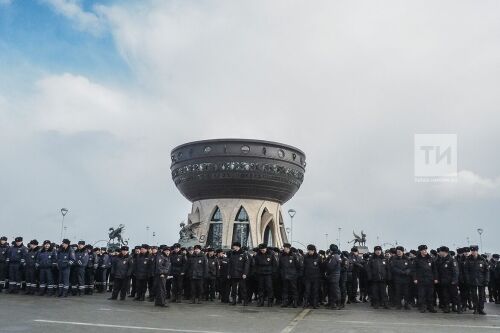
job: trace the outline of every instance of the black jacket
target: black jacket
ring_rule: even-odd
[[[339,282],[340,280],[341,273],[342,267],[342,258],[337,254],[330,254],[325,260],[323,264],[323,267],[325,275],[327,280],[331,282]],[[347,265],[346,268],[345,273],[347,273]]]
[[[175,276],[181,275],[186,273],[187,265],[187,259],[185,255],[180,251],[177,253],[173,251],[170,255],[172,267],[172,275]]]
[[[404,283],[409,283],[412,276],[412,272],[411,268],[412,263],[410,259],[404,255],[400,257],[395,255],[390,262],[390,268],[392,281],[399,284]]]
[[[138,279],[146,279],[150,276],[151,272],[151,264],[152,266],[151,257],[147,254],[140,254],[135,257],[134,264],[134,272],[133,270],[134,276]]]
[[[228,274],[230,278],[240,278],[244,275],[248,276],[250,268],[250,262],[249,258],[247,254],[240,250],[238,251],[231,251],[229,258],[229,265]]]
[[[215,279],[218,275],[218,267],[219,263],[216,256],[215,255],[211,256],[211,257],[207,255],[208,268],[207,277],[207,278],[211,279]]]
[[[377,256],[377,255],[373,254],[369,260],[366,267],[368,279],[369,281],[378,282],[386,281],[390,280],[390,273],[388,261],[383,254]]]
[[[208,274],[208,262],[206,257],[201,252],[198,254],[193,253],[188,259],[188,266],[187,270],[189,278],[194,280],[207,278]]]
[[[438,274],[438,280],[440,284],[445,285],[451,285],[449,284],[457,285],[459,281],[459,269],[457,261],[449,255],[442,258],[438,261],[436,261]]]
[[[308,254],[304,255],[302,271],[302,276],[306,279],[319,279],[322,275],[321,270],[322,262],[322,258],[316,253],[312,255]]]
[[[489,266],[487,261],[479,255],[476,258],[471,255],[466,259],[464,268],[465,274],[465,281],[468,285],[475,286],[487,286],[489,283]]]
[[[283,252],[279,258],[279,268],[281,279],[286,280],[293,280],[297,279],[300,274],[301,270],[301,264],[297,256],[291,252],[287,254]]]
[[[255,273],[258,275],[272,275],[274,271],[275,271],[277,266],[276,259],[273,253],[274,252],[268,251],[264,254],[259,251],[253,258],[254,262]]]
[[[437,269],[433,258],[428,254],[423,258],[420,253],[414,259],[413,273],[412,271],[413,280],[417,280],[417,283],[422,284],[424,283],[429,284],[433,284],[434,280],[438,279]]]
[[[163,275],[167,276],[171,275],[171,270],[172,266],[170,261],[170,257],[163,254],[164,253],[159,253],[153,258],[152,263],[152,273],[155,275]]]
[[[128,254],[124,256],[120,253],[119,255],[115,257],[115,259],[112,264],[111,269],[111,273],[114,277],[115,278],[124,279],[130,277],[133,271],[134,266],[134,262],[133,258],[129,255]]]

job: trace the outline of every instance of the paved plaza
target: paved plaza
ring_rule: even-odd
[[[324,309],[310,310],[274,307],[270,308],[259,308],[253,305],[246,307],[239,306],[235,307],[218,303],[207,303],[200,305],[193,305],[185,303],[172,305],[168,308],[158,308],[147,302],[135,302],[130,299],[123,301],[107,301],[107,295],[98,295],[82,297],[55,298],[0,294],[0,332],[32,332],[36,333],[55,332],[175,332],[208,333],[248,332],[257,333],[304,332],[308,333],[323,332],[472,332],[500,332],[500,305],[486,304],[487,317],[474,315],[470,312],[462,315],[452,314],[422,314],[417,311],[373,310],[366,304],[349,305],[345,310],[335,311]]]

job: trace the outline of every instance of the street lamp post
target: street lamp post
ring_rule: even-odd
[[[482,228],[478,228],[477,231],[479,235],[480,239],[480,250],[483,251],[482,236],[482,235],[484,231]]]
[[[147,235],[146,242],[149,242],[149,226],[146,226]]]
[[[62,215],[62,220],[60,236],[60,237],[61,242],[63,238],[64,222],[65,217],[69,210],[67,208],[63,208],[60,210]]]
[[[341,232],[342,228],[340,226],[338,229],[338,237],[337,242],[340,249],[341,246],[340,244],[341,240]]]
[[[288,239],[288,243],[289,241],[291,245],[290,234],[291,229],[288,227],[285,229],[287,234]]]
[[[289,216],[291,217],[291,221],[290,236],[290,243],[294,242],[293,241],[293,219],[296,213],[297,212],[293,209],[289,209],[288,212]]]
[[[328,237],[328,233],[325,233],[326,245],[325,249],[328,249],[329,245],[328,242],[329,244]]]

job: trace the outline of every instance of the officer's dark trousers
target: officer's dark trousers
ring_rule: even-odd
[[[93,294],[94,284],[94,279],[95,275],[94,272],[95,272],[93,267],[87,267],[85,270],[85,284],[86,294]]]
[[[6,263],[4,262],[0,262],[0,291],[7,288],[6,284],[6,280],[8,267]]]
[[[9,265],[9,290],[16,291],[21,288],[21,278],[22,280],[20,269],[20,264],[18,263],[12,263],[12,261]]]
[[[169,299],[171,298],[172,280],[172,279],[167,279],[166,282],[166,298]]]
[[[374,306],[378,306],[382,305],[383,306],[387,305],[387,298],[386,287],[387,285],[385,281],[372,281],[371,284],[372,292],[371,297],[372,295],[372,305]]]
[[[222,303],[226,303],[229,302],[229,293],[230,285],[229,280],[225,277],[218,277],[217,280],[217,287],[221,301]]]
[[[194,299],[200,299],[202,295],[203,291],[203,279],[191,279],[190,283],[191,287],[190,292],[191,290],[191,298]]]
[[[83,294],[84,293],[85,285],[85,267],[76,266],[71,268],[71,282],[72,294],[74,295],[79,294]]]
[[[330,306],[331,307],[336,306],[338,302],[339,303],[341,295],[341,291],[339,281],[340,283],[339,279],[333,278],[328,278],[327,280],[328,292],[328,302]]]
[[[420,309],[424,309],[426,306],[428,310],[429,309],[433,308],[434,300],[434,287],[432,282],[420,282],[417,284],[418,290],[418,302]]]
[[[59,283],[59,294],[62,295],[66,295],[69,289],[70,267],[66,268],[59,269],[58,279]]]
[[[96,271],[96,277],[95,275],[96,281],[96,285],[98,292],[103,293],[106,289],[107,268],[98,268]]]
[[[318,306],[319,289],[320,281],[319,279],[315,279],[305,278],[304,281],[304,300],[306,304],[309,304],[313,306]]]
[[[466,307],[468,303],[470,300],[470,290],[468,285],[464,283],[459,283],[460,298],[462,306],[462,307]]]
[[[496,279],[495,284],[495,296],[496,294],[495,302],[496,304],[500,304],[500,280],[498,279]]]
[[[156,292],[155,283],[154,285],[155,278],[152,276],[151,275],[148,279],[147,283],[148,287],[148,292],[149,290],[148,298],[151,300],[149,301],[153,301],[155,297],[155,290]]]
[[[179,300],[179,302],[182,298],[183,282],[184,276],[182,275],[175,275],[173,276],[172,287],[172,292],[174,300]]]
[[[41,268],[40,271],[40,293],[44,293],[46,289],[48,293],[50,295],[54,294],[55,288],[52,269],[50,268]]]
[[[394,282],[394,304],[397,308],[402,306],[402,302],[404,299],[404,304],[408,304],[410,303],[409,296],[409,282],[405,282],[397,281],[398,282]]]
[[[447,284],[441,284],[440,286],[442,299],[440,299],[440,304],[444,305],[445,308],[449,308],[450,303],[454,306],[459,306],[460,304],[458,292],[457,285]]]
[[[128,283],[129,279],[127,278],[115,278],[114,281],[113,285],[112,298],[117,300],[118,294],[120,295],[120,299],[124,300],[126,296],[129,285]]]
[[[240,297],[240,301],[246,300],[247,296],[246,284],[246,280],[241,278],[232,278],[231,281],[231,295],[233,302],[236,301],[238,294]]]
[[[485,287],[483,286],[474,286],[470,285],[469,288],[471,293],[472,301],[474,308],[474,310],[482,310],[484,309],[484,305],[486,298],[485,291]]]
[[[154,291],[155,297],[155,305],[159,306],[163,306],[166,305],[167,301],[166,288],[166,280],[167,282],[166,276],[162,277],[158,274],[156,274],[154,280],[155,278],[154,286],[155,284],[155,293]]]
[[[145,278],[137,278],[136,276],[136,299],[144,300],[147,288],[147,279]]]
[[[356,299],[358,288],[358,275],[356,274],[352,274],[352,277],[349,277],[347,281],[348,300],[353,301]]]
[[[36,291],[37,286],[36,271],[35,267],[26,267],[25,271],[26,291],[32,293]]]
[[[208,300],[213,300],[215,299],[215,295],[216,279],[214,278],[207,278],[204,283],[205,289],[204,294],[205,292],[205,298]]]
[[[265,298],[269,299],[273,299],[274,295],[273,294],[273,286],[272,275],[258,275],[258,291],[259,297],[262,302]]]
[[[282,300],[283,304],[289,304],[291,299],[291,301],[296,303],[298,302],[297,281],[296,279],[283,279],[282,282]]]

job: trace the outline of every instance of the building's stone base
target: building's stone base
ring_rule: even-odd
[[[203,246],[220,247],[224,249],[230,248],[233,241],[239,241],[250,248],[256,247],[261,243],[266,243],[270,246],[277,247],[282,247],[283,243],[287,241],[287,237],[281,211],[281,204],[270,201],[250,199],[207,199],[193,202],[191,213],[188,216],[188,227],[193,231],[198,243]],[[218,208],[221,214],[215,214]],[[241,212],[242,206],[246,213]],[[242,218],[247,215],[248,219]]]

